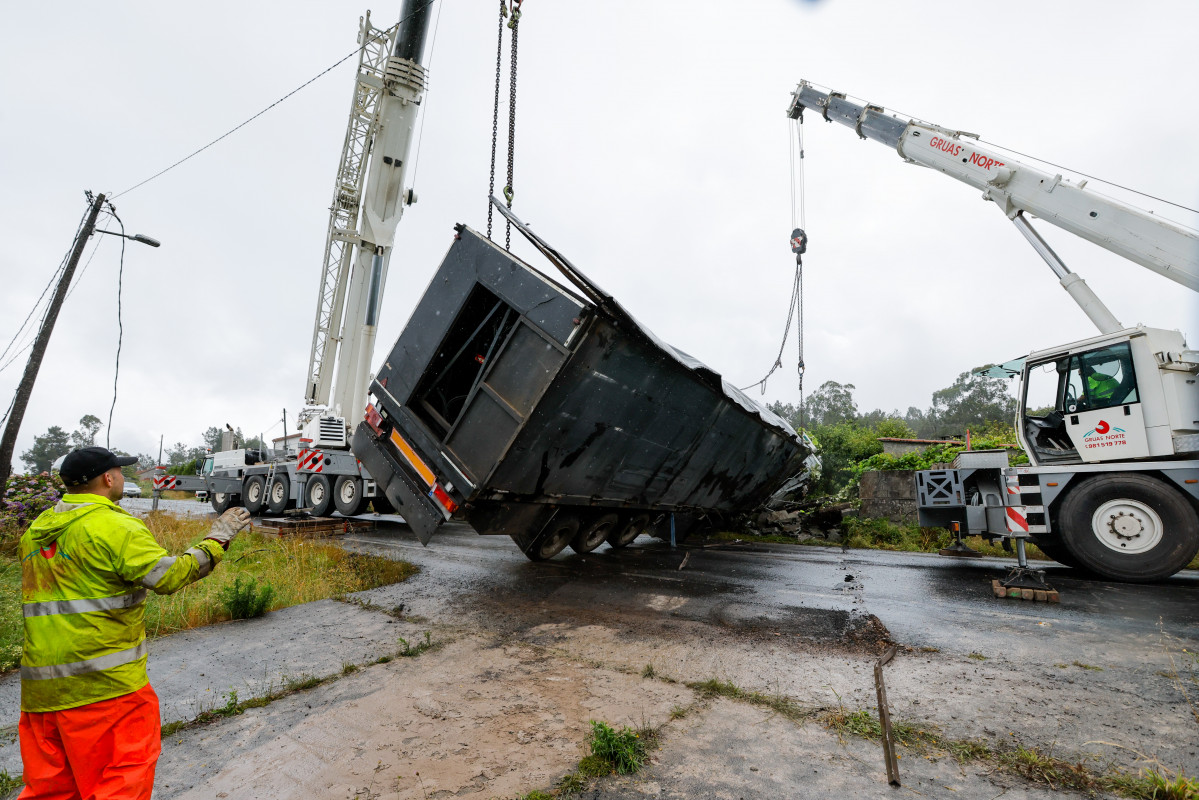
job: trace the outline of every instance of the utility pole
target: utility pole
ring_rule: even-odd
[[[28,360],[24,374],[18,386],[10,415],[0,443],[0,493],[12,471],[12,459],[18,433],[54,326],[76,268],[86,244],[94,230],[97,218],[106,198],[104,194],[99,194],[94,199],[83,228],[80,232],[57,287]]]

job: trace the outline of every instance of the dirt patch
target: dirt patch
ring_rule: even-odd
[[[547,656],[540,648],[469,635],[430,653],[370,667],[330,685],[183,735],[165,748],[160,775],[187,775],[187,786],[160,781],[156,798],[182,798],[438,798],[456,796],[510,796],[551,785],[582,758],[589,719],[617,725],[659,725],[668,720],[672,708],[690,703],[693,695],[687,688]]]

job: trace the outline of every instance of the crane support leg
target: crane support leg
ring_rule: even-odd
[[[1122,330],[1123,326],[1090,288],[1082,278],[1070,270],[1020,211],[1012,218],[1012,222],[1049,266],[1059,279],[1061,284],[1101,333],[1107,334]]]

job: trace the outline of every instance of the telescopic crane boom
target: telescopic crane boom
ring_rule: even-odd
[[[1050,266],[1066,289],[1103,334],[1124,328],[1080,277],[1071,272],[1034,229],[1025,215],[1038,217],[1189,288],[1199,292],[1199,239],[1195,232],[1086,188],[1086,180],[1075,183],[1045,172],[979,145],[976,135],[887,114],[880,106],[855,104],[836,92],[822,93],[803,80],[793,93],[788,115],[800,119],[804,110],[814,111],[825,119],[853,128],[859,136],[894,148],[905,161],[936,169],[983,192],[983,198],[995,202]]]
[[[396,231],[405,207],[416,200],[413,191],[404,187],[418,112],[428,78],[420,62],[429,25],[430,0],[405,0],[400,23],[394,34],[371,27],[368,12],[360,34],[359,74],[334,192],[304,402],[312,408],[305,421],[312,421],[328,407],[335,415],[360,420],[365,398],[381,299]]]

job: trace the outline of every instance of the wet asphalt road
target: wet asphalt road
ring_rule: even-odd
[[[763,544],[684,545],[673,550],[665,543],[644,536],[624,551],[604,547],[584,557],[567,550],[549,562],[531,563],[507,537],[482,537],[464,525],[445,525],[428,547],[422,547],[405,525],[381,520],[379,531],[347,537],[347,546],[390,551],[419,565],[448,603],[459,597],[502,605],[506,596],[543,601],[569,613],[602,607],[610,614],[624,605],[643,613],[645,595],[661,596],[661,614],[740,628],[834,641],[864,615],[876,615],[898,644],[1035,663],[1061,659],[1063,651],[1086,663],[1135,666],[1168,635],[1184,647],[1199,648],[1199,573],[1187,572],[1155,585],[1123,584],[1089,579],[1066,567],[1048,566],[1048,580],[1062,593],[1060,605],[992,597],[990,585],[1014,563],[996,559],[959,560],[933,555]]]

